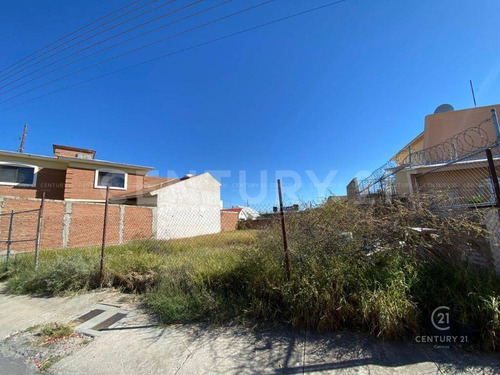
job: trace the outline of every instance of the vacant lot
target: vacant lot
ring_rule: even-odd
[[[287,280],[284,268],[284,258],[279,223],[271,223],[268,229],[261,231],[235,231],[183,240],[164,241],[140,241],[107,248],[105,286],[120,287],[130,292],[143,293],[149,307],[164,323],[203,321],[217,324],[232,322],[260,322],[286,324],[321,331],[345,329],[364,330],[383,338],[413,340],[416,335],[426,333],[431,312],[438,306],[449,306],[454,326],[468,327],[476,345],[492,350],[500,348],[500,282],[494,271],[465,264],[460,260],[460,253],[484,248],[486,234],[476,218],[469,213],[463,217],[448,217],[423,208],[410,210],[406,204],[388,206],[359,207],[343,203],[332,202],[320,207],[289,215],[287,220],[290,246],[291,279]],[[17,255],[9,270],[3,270],[2,277],[7,279],[12,293],[29,294],[55,294],[97,288],[100,248],[41,252],[39,271],[32,270],[32,255]],[[408,229],[415,226],[437,228],[432,236],[424,236]]]

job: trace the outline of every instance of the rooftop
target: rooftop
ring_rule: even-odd
[[[23,160],[27,162],[33,161],[46,161],[60,163],[69,166],[67,165],[94,167],[107,167],[120,169],[123,168],[144,172],[148,172],[154,169],[153,167],[142,166],[108,161],[96,159],[91,159],[66,156],[61,155],[55,156],[48,156],[0,150],[0,156],[8,157]],[[70,151],[79,151],[84,153],[95,154],[94,150],[81,149],[72,147],[55,145],[54,148],[60,148],[64,147]]]

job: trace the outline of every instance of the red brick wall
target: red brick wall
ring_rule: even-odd
[[[72,203],[71,221],[68,242],[68,247],[80,247],[100,245],[102,242],[104,211],[104,204],[96,204]],[[119,233],[120,211],[119,206],[113,205],[109,205],[108,210],[108,216],[106,236],[106,242],[109,244],[119,244]]]
[[[77,247],[96,246],[101,244],[104,216],[104,203],[87,203],[45,200],[41,238],[41,249],[56,249],[63,248],[66,241],[66,247]],[[106,242],[111,245],[136,239],[143,239],[152,237],[153,214],[150,207],[109,205]],[[40,206],[41,199],[15,198],[4,198],[0,203],[0,240],[7,240],[11,209],[15,211],[37,210]],[[13,240],[30,239],[36,237],[36,231],[38,220],[38,212],[18,213],[14,217],[13,234]],[[17,252],[34,251],[36,242],[13,243],[11,249]],[[6,243],[0,243],[0,251],[6,250]],[[120,223],[121,219],[123,223],[122,238],[120,238]],[[123,209],[124,214],[122,219],[120,214]],[[66,228],[70,231],[65,234],[65,222]]]
[[[221,211],[221,230],[223,231],[227,231],[236,230],[238,225],[238,219],[239,213],[237,212],[225,211]]]
[[[13,210],[19,213],[14,215],[12,238],[14,240],[19,240],[32,239],[36,238],[36,233],[38,221],[38,211],[32,212],[19,212],[24,211],[39,210],[41,200],[35,199],[25,199],[5,198],[0,206],[1,210],[0,221],[0,240],[7,240],[10,218],[9,213]],[[44,219],[42,223],[41,240],[41,248],[55,248],[62,247],[62,238],[64,207],[64,203],[59,201],[54,201],[46,200],[44,210]],[[33,251],[35,246],[35,241],[25,242],[13,243],[11,249],[15,251]],[[5,243],[0,243],[0,251],[6,250],[7,246]]]
[[[47,199],[53,199],[64,200],[64,190],[66,174],[65,170],[52,169],[48,168],[40,168],[37,174],[37,182],[35,187],[26,187],[18,186],[0,185],[0,196],[9,196],[29,198],[41,198],[44,191]]]
[[[106,190],[97,188],[94,187],[95,179],[95,170],[91,170],[74,168],[68,168],[66,174],[65,199],[77,199],[100,200],[105,200],[105,194]],[[128,192],[132,192],[143,188],[144,176],[128,174],[127,179],[127,190],[118,190],[110,189],[110,197],[121,195]]]
[[[123,240],[126,241],[143,238],[148,238],[152,236],[153,213],[152,209],[144,207],[130,206],[124,206],[125,210],[124,223]]]

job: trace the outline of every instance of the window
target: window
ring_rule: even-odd
[[[0,184],[7,185],[11,185],[36,186],[36,176],[37,168],[33,166],[23,165],[18,165],[7,163],[0,163]]]
[[[112,189],[120,189],[125,190],[127,186],[127,174],[124,172],[113,170],[96,170],[96,174],[95,185],[96,188],[105,188],[108,186]]]

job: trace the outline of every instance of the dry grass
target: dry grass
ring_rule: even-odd
[[[500,347],[500,282],[495,273],[487,269],[481,271],[460,261],[463,252],[483,248],[486,233],[473,212],[450,216],[416,203],[397,202],[392,205],[357,206],[349,203],[331,202],[320,207],[289,214],[286,220],[291,258],[292,279],[287,281],[284,270],[281,230],[278,222],[264,231],[234,231],[181,240],[163,241],[139,241],[107,248],[105,285],[121,287],[128,291],[144,293],[147,304],[165,323],[200,321],[219,323],[255,321],[281,323],[323,331],[349,328],[365,330],[386,339],[409,339],[424,331],[428,315],[437,305],[449,306],[456,321],[472,324],[480,330],[483,347],[491,349]],[[54,294],[97,287],[99,248],[42,252],[38,272],[32,271],[32,258],[16,257],[10,270],[4,273],[13,292]],[[409,227],[429,227],[437,229],[433,236],[421,235]],[[352,241],[339,233],[352,232]]]

